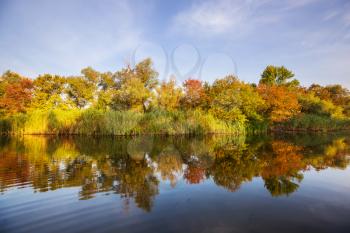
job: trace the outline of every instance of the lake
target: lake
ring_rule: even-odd
[[[350,135],[337,134],[325,135],[267,135],[244,137],[217,135],[198,137],[164,137],[156,136],[120,137],[50,137],[46,136],[0,137],[0,232],[41,232],[45,233],[58,232],[141,232],[145,233],[172,232],[196,233],[219,232],[350,232]]]

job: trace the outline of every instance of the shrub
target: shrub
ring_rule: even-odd
[[[279,127],[281,127],[288,130],[303,131],[325,131],[346,130],[350,129],[350,120],[348,119],[343,119],[331,118],[326,116],[322,116],[313,114],[303,114],[293,118],[290,120],[279,125]]]

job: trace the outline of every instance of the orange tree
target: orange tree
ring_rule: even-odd
[[[189,79],[184,82],[183,87],[184,85],[184,95],[182,99],[182,105],[187,109],[196,108],[200,106],[205,98],[205,91],[203,85],[203,84],[200,80],[194,79]]]
[[[257,87],[258,92],[265,101],[267,106],[266,113],[269,118],[272,122],[281,122],[287,120],[296,115],[300,112],[301,108],[298,101],[298,97],[296,92],[290,89],[285,86],[269,85],[261,84]]]
[[[1,79],[0,90],[1,88],[0,94],[1,92],[0,99],[0,106],[3,111],[8,114],[14,114],[20,112],[25,112],[29,105],[32,97],[32,92],[33,84],[31,80],[23,77],[18,74],[9,71],[4,74]]]

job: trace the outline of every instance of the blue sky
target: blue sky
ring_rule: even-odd
[[[297,77],[304,86],[316,82],[322,84],[341,83],[350,89],[350,1],[346,0],[243,0],[163,1],[159,0],[135,1],[103,1],[63,0],[59,1],[41,0],[0,0],[0,72],[10,69],[31,77],[44,73],[52,73],[64,75],[78,75],[83,67],[90,66],[101,71],[116,70],[127,64],[133,64],[145,57],[152,57],[162,79],[174,73],[180,82],[189,76],[207,81],[211,81],[230,73],[236,73],[242,81],[257,82],[262,71],[269,64],[284,65],[294,71]]]

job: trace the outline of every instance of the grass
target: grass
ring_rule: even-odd
[[[163,134],[167,135],[188,134],[203,134],[216,133],[245,134],[245,125],[240,123],[228,124],[216,118],[209,114],[198,110],[185,112],[183,111],[174,111],[172,112],[160,110],[145,113],[141,113],[129,111],[105,111],[92,109],[86,110],[63,110],[41,111],[35,111],[24,114],[19,114],[9,117],[0,119],[0,131],[4,134],[29,134],[33,135],[38,134],[74,135],[124,135],[147,134]]]
[[[303,114],[295,117],[288,121],[275,125],[275,129],[286,131],[317,131],[324,132],[333,131],[346,130],[350,130],[350,119],[344,118],[335,118],[324,116],[317,115],[313,114]]]
[[[39,134],[70,135],[126,135],[149,134],[175,135],[228,134],[239,135],[260,133],[267,132],[269,127],[268,122],[251,122],[247,124],[237,122],[229,124],[222,120],[216,118],[211,114],[199,110],[189,111],[173,111],[155,110],[147,113],[143,113],[128,111],[105,111],[93,109],[86,110],[63,110],[41,111],[35,111],[24,114],[19,114],[5,118],[0,118],[0,132],[3,134],[13,134],[17,135],[28,134],[32,135]],[[311,114],[303,114],[284,122],[275,124],[271,127],[273,131],[287,131],[322,132],[345,130],[350,130],[350,119],[340,119]]]

